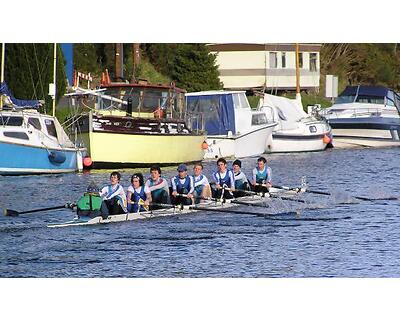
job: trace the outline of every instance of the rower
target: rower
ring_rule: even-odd
[[[161,177],[161,168],[157,165],[153,165],[150,169],[150,176],[147,180],[145,184],[149,189],[151,193],[151,198],[153,203],[167,204],[170,202],[169,197],[169,188],[167,180]],[[157,207],[156,205],[152,205],[153,209]]]
[[[121,177],[120,172],[115,171],[110,174],[110,184],[102,188],[100,195],[103,199],[100,210],[102,216],[104,220],[110,215],[123,214],[127,212],[126,195],[123,187],[119,184]]]
[[[235,197],[239,197],[247,195],[245,194],[247,193],[243,191],[249,191],[249,185],[248,180],[245,174],[241,170],[241,161],[237,159],[233,162],[232,167],[232,168],[234,175],[235,183],[235,187],[236,191],[234,193]]]
[[[257,161],[257,167],[253,169],[252,176],[252,185],[255,192],[268,192],[269,188],[272,186],[271,179],[271,169],[267,166],[267,162],[266,158],[262,157],[260,157]]]
[[[202,172],[203,170],[203,165],[200,163],[196,163],[198,164],[195,164],[193,169],[194,175],[193,174],[194,184],[194,189],[195,203],[200,203],[200,199],[203,198],[210,198],[211,196],[211,190],[208,179]]]
[[[152,199],[151,198],[151,193],[148,186],[144,185],[144,179],[142,173],[135,173],[131,178],[131,186],[128,187],[127,194],[128,212],[136,212],[147,211],[150,203]]]
[[[215,198],[233,199],[233,191],[235,191],[235,184],[234,175],[232,171],[227,169],[227,161],[223,158],[219,158],[217,161],[217,172],[213,172],[213,176],[215,183]]]
[[[184,164],[180,164],[177,169],[178,175],[171,179],[172,193],[172,203],[176,205],[182,204],[185,205],[189,205],[193,204],[194,192],[194,180],[192,176],[187,175],[187,166]],[[180,195],[185,195],[184,197]]]

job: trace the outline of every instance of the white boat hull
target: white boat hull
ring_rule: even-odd
[[[384,130],[362,129],[334,129],[332,130],[334,137],[334,147],[340,149],[351,148],[374,147],[400,147],[400,140],[393,139],[393,136],[390,130]]]
[[[278,134],[273,133],[271,141],[267,146],[266,151],[268,153],[273,153],[296,152],[302,152],[321,151],[326,149],[327,144],[324,140],[324,135],[308,136],[300,135]]]
[[[214,159],[222,157],[227,158],[242,158],[246,157],[257,156],[264,153],[267,142],[271,137],[273,129],[276,125],[276,123],[271,123],[267,125],[254,127],[252,131],[242,134],[231,136],[207,136],[208,149],[206,151],[204,158],[207,159]]]

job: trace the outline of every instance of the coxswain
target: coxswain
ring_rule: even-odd
[[[232,171],[227,169],[227,161],[223,158],[219,158],[217,161],[217,171],[213,173],[213,177],[215,182],[215,198],[221,198],[230,199],[234,197],[232,192],[235,191],[235,184],[234,175]]]
[[[127,194],[128,212],[136,212],[147,211],[150,204],[152,200],[150,191],[148,186],[145,185],[143,175],[140,173],[135,173],[131,178],[131,186],[128,187]]]
[[[200,163],[198,163],[194,165],[193,171],[194,175],[193,174],[194,184],[194,191],[195,203],[199,203],[202,198],[206,199],[211,197],[211,190],[209,182],[207,177],[202,173],[203,169],[203,165]]]
[[[110,174],[110,184],[102,188],[100,192],[100,196],[101,196],[103,200],[100,211],[104,220],[110,215],[123,214],[127,212],[126,195],[123,187],[119,184],[121,177],[120,172],[115,171]]]
[[[235,194],[234,192],[235,197],[240,197],[249,194],[243,191],[249,191],[249,183],[247,178],[245,174],[241,170],[241,161],[237,159],[237,160],[234,161],[232,165],[232,169],[234,174],[235,184]]]
[[[257,167],[253,169],[252,176],[252,185],[254,189],[254,191],[259,192],[263,192],[268,191],[268,189],[272,186],[271,177],[272,179],[271,170],[267,165],[267,161],[264,157],[260,157],[257,161]]]
[[[169,196],[169,188],[167,180],[161,177],[161,168],[157,165],[153,165],[150,169],[150,176],[147,180],[145,184],[149,189],[151,193],[152,203],[168,204],[170,203]],[[153,209],[162,206],[152,205]]]
[[[193,177],[187,174],[187,166],[184,164],[180,164],[177,169],[178,175],[171,179],[172,193],[172,200],[173,204],[178,205],[178,204],[189,205],[193,204],[194,194],[194,181]]]

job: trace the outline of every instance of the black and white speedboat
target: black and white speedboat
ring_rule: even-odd
[[[335,147],[376,147],[400,146],[400,96],[392,90],[385,87],[377,86],[363,86],[348,86],[339,96],[334,104],[328,108],[320,111],[320,115],[326,118],[331,126],[335,143]]]

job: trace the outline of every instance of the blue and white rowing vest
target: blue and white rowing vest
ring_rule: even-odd
[[[194,186],[194,192],[196,196],[201,196],[202,193],[205,185],[203,184],[197,185],[196,187],[196,182],[202,181],[204,179],[204,175],[201,174],[201,175],[196,178],[196,176],[193,176]]]
[[[227,170],[227,171],[224,178],[222,178],[219,172],[214,173],[214,177],[215,177],[217,182],[221,187],[225,186],[229,188],[232,186],[230,185],[235,185],[235,182],[231,180],[230,170]],[[233,177],[233,174],[232,175]]]
[[[263,171],[259,171],[258,167],[257,169],[256,167],[257,172],[256,177],[256,183],[259,184],[263,184],[267,182],[269,177],[268,176],[268,168],[266,165]]]
[[[133,201],[132,208],[131,212],[139,212],[139,205],[136,203],[141,199],[145,201],[147,198],[145,191],[144,192],[145,187],[143,186],[142,186],[139,193],[138,193],[135,188],[134,191],[131,196],[131,201]],[[143,207],[140,208],[142,211],[143,209]]]
[[[175,176],[176,190],[178,194],[188,194],[189,190],[191,189],[190,176],[186,176],[185,179],[186,180],[182,183],[180,178],[178,177],[180,176]]]

